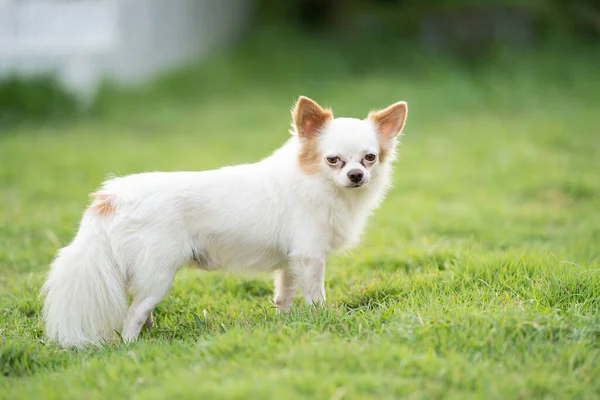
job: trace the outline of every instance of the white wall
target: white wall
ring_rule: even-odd
[[[83,95],[92,94],[97,85],[104,76],[124,84],[134,84],[142,82],[157,73],[208,54],[215,47],[229,43],[241,35],[249,20],[252,0],[0,0],[0,78],[14,73],[31,74],[54,72],[70,88]]]

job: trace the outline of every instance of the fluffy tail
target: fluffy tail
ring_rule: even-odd
[[[50,272],[41,292],[45,297],[43,313],[47,337],[65,347],[81,347],[88,344],[99,344],[116,338],[115,331],[120,331],[126,314],[127,304],[125,276],[114,260],[113,253],[105,230],[97,216],[86,213],[82,221],[78,234],[70,245],[62,249],[53,263]]]

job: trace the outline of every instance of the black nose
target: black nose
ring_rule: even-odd
[[[360,182],[363,178],[364,177],[364,173],[359,169],[353,169],[349,171],[347,175],[350,181],[356,183]]]

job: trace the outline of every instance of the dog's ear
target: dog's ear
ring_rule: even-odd
[[[311,137],[319,133],[326,123],[334,117],[331,110],[322,108],[319,104],[307,97],[301,96],[295,105],[292,112],[293,123],[297,132],[300,137]]]
[[[385,140],[389,140],[401,133],[407,117],[407,102],[398,102],[382,110],[370,112],[368,118],[372,121],[376,128],[381,139]]]

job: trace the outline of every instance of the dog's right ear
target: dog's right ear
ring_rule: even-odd
[[[324,109],[308,97],[300,96],[296,104],[293,109],[292,114],[293,121],[296,131],[300,137],[305,138],[312,137],[316,135],[320,132],[327,122],[333,118],[333,114],[330,109]]]

